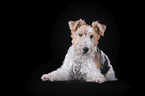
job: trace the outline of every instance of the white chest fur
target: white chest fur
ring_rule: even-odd
[[[96,68],[96,67],[95,63],[94,58],[91,57],[91,58],[87,56],[83,55],[85,56],[79,55],[74,54],[76,53],[72,53],[73,51],[72,52],[73,48],[73,45],[68,51],[68,53],[65,58],[66,60],[64,61],[64,65],[68,67],[66,68],[69,68],[70,79],[72,80],[76,79],[74,80],[86,80],[87,76],[87,74],[93,71],[97,72],[96,70],[100,71]]]

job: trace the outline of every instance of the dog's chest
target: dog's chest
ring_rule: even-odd
[[[86,73],[87,66],[84,62],[80,61],[75,61],[73,65],[71,66],[70,75],[70,79],[73,80],[85,80],[86,79],[86,75],[87,71]]]

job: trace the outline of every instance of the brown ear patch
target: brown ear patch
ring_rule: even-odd
[[[94,27],[97,33],[100,35],[104,36],[104,33],[106,29],[106,26],[102,24],[101,25],[98,21],[94,21],[92,24],[92,27]]]
[[[82,25],[86,24],[84,20],[80,19],[81,20],[74,21],[70,21],[68,22],[70,30],[73,31],[80,27]]]

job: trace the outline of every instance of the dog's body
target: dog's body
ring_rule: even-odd
[[[65,57],[65,59],[62,66],[56,70],[50,73],[46,74],[45,74],[40,78],[44,81],[48,81],[46,80],[53,81],[59,81],[78,80],[84,80],[88,82],[96,82],[101,83],[106,81],[110,81],[117,80],[115,76],[115,72],[113,71],[113,67],[112,67],[108,58],[99,48],[98,46],[97,46],[100,35],[104,36],[104,32],[106,28],[106,26],[105,25],[101,25],[98,21],[92,23],[92,26],[88,25],[82,20],[81,19],[77,21],[69,21],[69,26],[71,30],[72,44],[69,49]]]

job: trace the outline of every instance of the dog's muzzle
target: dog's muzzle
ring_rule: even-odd
[[[87,53],[89,50],[89,48],[88,47],[84,47],[83,50],[83,54]]]

